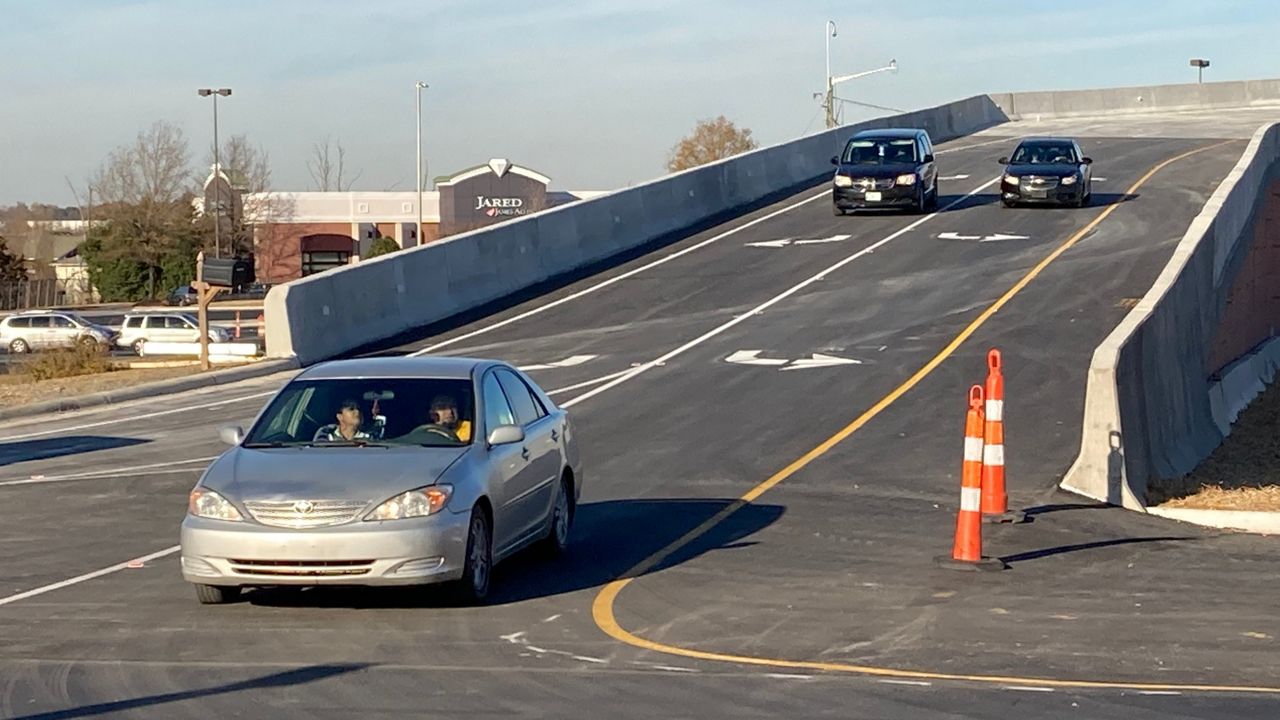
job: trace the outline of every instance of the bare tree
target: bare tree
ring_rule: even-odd
[[[175,202],[194,190],[189,169],[190,159],[187,142],[180,128],[164,121],[157,121],[147,130],[140,132],[133,142],[117,147],[90,180],[90,186],[103,203],[148,204],[162,205]]]
[[[670,172],[676,172],[739,154],[759,147],[748,128],[739,129],[722,115],[714,119],[699,121],[690,135],[684,138],[673,147],[668,157],[667,167]]]
[[[362,169],[348,180],[345,160],[346,150],[340,141],[333,142],[327,135],[321,143],[313,143],[311,159],[306,164],[316,189],[320,191],[349,191],[354,183],[362,173]]]

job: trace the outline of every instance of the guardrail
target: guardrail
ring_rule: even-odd
[[[1089,367],[1080,453],[1061,484],[1063,488],[1092,498],[1140,510],[1145,508],[1147,487],[1152,478],[1175,478],[1189,472],[1216,448],[1229,431],[1231,422],[1275,370],[1275,347],[1262,344],[1275,334],[1275,323],[1256,323],[1246,316],[1269,308],[1250,304],[1251,298],[1241,298],[1233,305],[1233,289],[1252,252],[1280,253],[1280,245],[1259,246],[1261,232],[1254,232],[1260,207],[1280,186],[1280,123],[1264,126],[1255,133],[1240,160],[1215,191],[1188,229],[1153,287],[1096,350]],[[1226,343],[1260,348],[1224,367],[1216,367],[1215,351]],[[1232,335],[1243,326],[1260,337],[1243,338]]]

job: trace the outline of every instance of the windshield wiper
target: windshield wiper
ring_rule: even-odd
[[[266,442],[248,442],[243,444],[242,447],[247,448],[276,448],[285,447],[284,443],[280,441],[268,441]]]
[[[308,443],[306,447],[341,447],[345,448],[356,447],[372,447],[383,448],[390,447],[388,444],[363,440],[344,440],[340,441],[325,441]]]

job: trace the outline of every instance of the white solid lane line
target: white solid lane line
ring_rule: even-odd
[[[206,403],[124,417],[120,417],[50,430],[28,433],[0,438],[0,443],[72,432],[87,429],[128,422],[170,415],[238,403],[274,395],[278,391],[274,390]]]
[[[571,385],[547,391],[547,395],[551,396],[562,393],[601,383],[631,372],[632,368],[627,369]]]
[[[568,408],[617,386],[651,369],[660,365],[745,321],[793,295],[810,285],[823,279],[830,274],[889,243],[968,199],[999,181],[997,177],[983,183],[965,195],[953,201],[944,207],[920,218],[871,245],[843,259],[750,310],[653,360],[641,364],[616,379],[560,404],[564,408]]]
[[[219,456],[211,456],[184,460],[168,461],[129,467],[50,476],[36,475],[21,479],[0,481],[0,487],[52,483],[84,479],[100,479],[147,474],[157,474],[152,472],[138,472],[161,468],[211,462]],[[185,469],[172,472],[187,471]]]
[[[176,553],[180,550],[180,546],[171,546],[171,547],[108,567],[55,583],[5,597],[0,598],[0,606],[6,605],[104,576],[126,569],[132,565],[144,563]]]

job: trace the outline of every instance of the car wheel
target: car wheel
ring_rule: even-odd
[[[30,345],[23,339],[19,338],[12,341],[9,346],[10,353],[17,354],[25,354],[30,352]]]
[[[240,597],[242,589],[239,587],[217,586],[196,584],[195,589],[197,598],[200,604],[226,604],[235,601]]]
[[[478,506],[473,509],[468,533],[462,577],[459,582],[458,599],[465,604],[482,604],[489,594],[492,571],[491,529],[487,512],[482,507]]]
[[[547,536],[542,543],[542,549],[544,553],[552,557],[559,556],[567,550],[573,517],[573,510],[570,484],[567,478],[561,478],[553,503]]]
[[[92,350],[97,348],[98,342],[94,337],[85,335],[79,338],[79,345],[86,350]]]
[[[1001,204],[1003,208],[1013,208],[1015,205],[1015,203],[1011,201],[1002,199]]]
[[[141,338],[132,342],[131,348],[134,353],[139,356],[143,356],[143,350],[146,343],[146,339]]]
[[[925,214],[927,207],[927,194],[922,187],[919,191],[913,208],[916,214]]]
[[[843,209],[842,209],[837,206],[833,206],[833,216],[844,216],[848,213]]]

